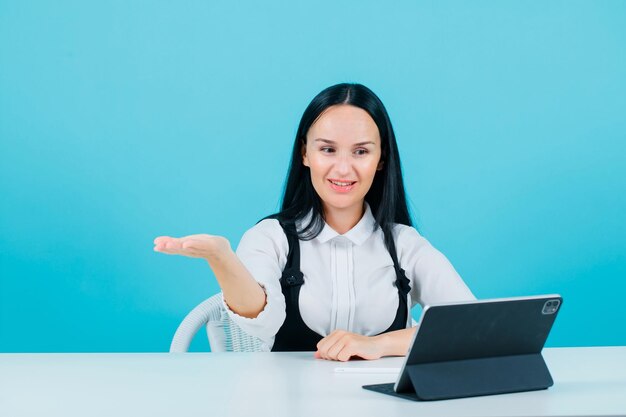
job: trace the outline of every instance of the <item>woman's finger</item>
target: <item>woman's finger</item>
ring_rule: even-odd
[[[328,349],[334,345],[337,341],[343,337],[347,332],[340,330],[336,330],[321,340],[316,346],[322,358],[329,359],[328,353]]]
[[[157,251],[162,252],[166,252],[167,247],[167,243],[173,240],[174,238],[167,236],[160,236],[154,239],[154,246],[155,244],[154,250]]]
[[[356,353],[354,347],[350,345],[345,345],[342,350],[338,352],[336,356],[336,360],[344,362],[349,361],[353,356],[357,356],[357,351]]]
[[[174,238],[166,238],[158,241],[155,245],[154,250],[160,252],[168,254],[181,254],[181,245],[178,239]]]
[[[178,252],[183,252],[182,241],[182,240],[178,238],[174,238],[166,242],[165,247],[170,250]]]
[[[349,336],[346,335],[345,337],[341,338],[335,342],[332,346],[329,346],[327,350],[326,355],[329,359],[336,360],[338,359],[338,356],[341,351],[346,347],[346,340]]]
[[[155,245],[168,239],[171,239],[171,237],[167,236],[158,236],[160,237],[156,237],[153,242]]]

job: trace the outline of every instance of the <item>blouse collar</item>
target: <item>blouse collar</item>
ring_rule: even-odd
[[[339,237],[346,238],[354,244],[359,245],[363,244],[371,235],[373,233],[376,222],[374,217],[368,204],[365,202],[365,211],[362,217],[356,225],[342,236],[326,223],[325,224],[320,234],[314,239],[321,243],[325,243],[332,239]]]

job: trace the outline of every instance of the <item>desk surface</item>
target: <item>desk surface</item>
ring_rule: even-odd
[[[361,385],[395,381],[396,374],[356,374],[334,373],[337,366],[380,368],[400,367],[404,358],[386,358],[376,361],[354,361],[346,363],[315,360],[310,353],[88,354],[0,354],[0,416],[12,417],[33,416],[215,416],[264,416],[281,417],[353,415],[365,416],[541,416],[626,415],[626,347],[600,347],[596,348],[562,348],[544,349],[543,353],[556,383],[549,390],[433,402],[415,402],[364,390]]]

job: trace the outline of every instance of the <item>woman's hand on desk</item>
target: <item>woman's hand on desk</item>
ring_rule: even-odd
[[[226,238],[219,236],[203,234],[191,235],[179,238],[164,236],[157,237],[154,241],[154,251],[174,255],[179,255],[197,258],[210,259],[230,250],[230,243]]]
[[[358,357],[364,359],[377,359],[382,357],[384,353],[378,336],[365,336],[341,330],[336,330],[321,340],[317,345],[317,350],[314,357],[322,359],[343,361],[347,361],[354,357]]]
[[[316,358],[332,360],[346,361],[354,357],[365,359],[376,359],[386,356],[403,356],[407,353],[417,327],[411,327],[409,328],[384,333],[374,336],[365,336],[345,331],[337,330],[333,332],[319,342],[315,354]]]

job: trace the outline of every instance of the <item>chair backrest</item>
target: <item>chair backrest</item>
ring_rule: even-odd
[[[206,326],[207,334],[212,352],[253,352],[266,350],[265,346],[261,340],[246,333],[231,320],[223,305],[222,294],[218,293],[199,304],[185,317],[175,332],[170,348],[170,353],[180,353],[188,351],[191,341],[202,326]]]

